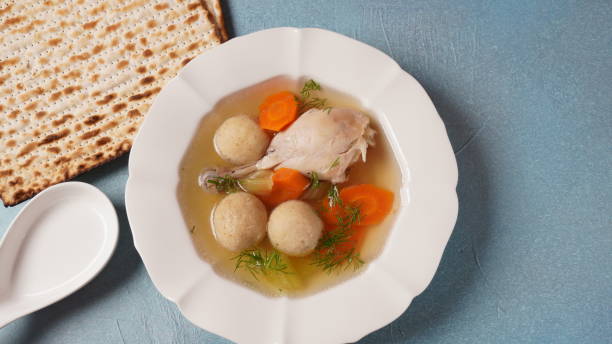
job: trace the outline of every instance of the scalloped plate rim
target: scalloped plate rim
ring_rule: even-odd
[[[456,163],[444,126],[428,96],[417,81],[400,67],[392,58],[380,51],[366,44],[344,36],[340,34],[320,29],[276,28],[253,33],[233,39],[211,51],[220,54],[219,50],[224,49],[223,45],[239,45],[264,35],[277,33],[288,35],[298,33],[300,41],[306,35],[328,35],[334,39],[346,40],[362,49],[373,51],[377,54],[382,54],[386,63],[391,63],[398,69],[393,79],[398,78],[405,79],[410,83],[415,83],[425,95],[426,100],[432,108],[437,118],[432,118],[436,122],[437,130],[442,129],[445,138],[451,164],[454,168],[447,176],[443,183],[447,188],[446,195],[450,197],[449,203],[451,210],[447,215],[449,222],[446,228],[439,229],[445,237],[444,243],[431,258],[437,267],[446,244],[456,221],[458,201],[455,189],[458,177]],[[154,120],[151,115],[163,100],[168,88],[181,81],[185,74],[193,70],[195,65],[208,54],[204,54],[197,57],[170,82],[157,97],[134,142],[133,149],[129,164],[129,176],[126,186],[126,208],[134,239],[134,244],[142,259],[146,269],[156,287],[162,295],[176,303],[185,317],[197,326],[207,329],[219,327],[200,323],[194,316],[185,309],[185,305],[181,303],[184,294],[177,297],[167,294],[163,285],[170,283],[161,276],[156,276],[153,267],[153,259],[150,255],[144,241],[146,237],[145,233],[133,225],[136,217],[141,216],[135,214],[132,201],[137,202],[132,195],[145,185],[138,181],[135,176],[138,166],[135,165],[136,154],[144,154],[139,152],[146,149],[139,144],[142,133],[151,129],[147,129]],[[355,341],[391,322],[402,314],[409,306],[412,300],[416,296],[430,283],[434,273],[434,269],[424,286],[418,290],[411,290],[412,296],[406,300],[402,300],[401,306],[392,312],[388,312],[383,320],[371,323],[367,328],[359,328],[348,332],[352,335],[345,334],[334,340]],[[216,329],[211,331],[212,332],[230,339],[239,341],[245,338],[239,334]],[[198,282],[194,279],[193,284],[186,289],[193,289]],[[270,338],[259,338],[258,342],[266,342]],[[281,340],[288,340],[287,334],[282,334]],[[248,87],[253,83],[243,85],[242,89]],[[327,342],[324,338],[320,338],[319,342]],[[366,275],[365,271],[357,277]],[[385,118],[385,114],[376,114]],[[342,284],[349,284],[353,279]],[[311,298],[318,297],[315,293]],[[402,147],[398,147],[401,153]],[[394,130],[390,132],[395,135]],[[294,299],[284,299],[290,301]],[[277,75],[269,75],[273,77]]]

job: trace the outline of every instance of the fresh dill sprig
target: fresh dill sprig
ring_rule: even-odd
[[[332,108],[328,104],[327,99],[321,98],[315,96],[311,97],[313,92],[322,90],[321,86],[315,80],[309,79],[304,85],[300,93],[301,99],[299,99],[300,107],[302,111],[313,108],[321,109],[329,112]]]
[[[345,209],[347,213],[347,216],[343,218],[341,217],[338,218],[338,224],[341,226],[351,226],[355,224],[359,224],[361,221],[361,212],[359,207],[353,206],[346,206]]]
[[[352,206],[345,206],[339,195],[337,186],[333,185],[328,192],[328,197],[330,208],[337,206],[342,207],[345,212],[346,216],[337,216],[337,227],[333,230],[325,232],[319,241],[313,257],[312,265],[317,266],[329,273],[336,271],[340,268],[348,269],[350,266],[355,270],[362,266],[364,263],[359,254],[354,247],[348,250],[339,249],[339,245],[350,242],[354,232],[353,226],[359,223],[361,219],[360,208]]]
[[[319,188],[320,184],[320,179],[319,181],[318,173],[313,171],[314,172],[309,172],[308,174],[310,181],[309,185],[309,189],[315,190],[315,189]]]
[[[326,272],[329,273],[336,271],[341,268],[345,270],[351,267],[355,270],[358,270],[364,263],[360,256],[360,254],[353,248],[341,254],[331,250],[315,252],[315,257],[313,263],[313,265],[320,267]]]
[[[352,226],[342,226],[332,231],[327,232],[321,239],[313,256],[312,265],[322,268],[325,272],[330,273],[341,269],[345,270],[351,267],[355,270],[359,269],[364,263],[359,253],[354,247],[347,250],[338,249],[339,245],[350,241],[353,234],[353,230]]]
[[[343,217],[341,216],[337,216],[337,228],[333,230],[324,233],[319,242],[318,247],[322,249],[335,249],[337,245],[349,241],[353,234],[353,225],[360,223],[360,210],[356,207],[346,207],[347,215]]]
[[[221,193],[231,193],[239,191],[240,187],[237,179],[233,177],[228,175],[229,176],[218,176],[212,177],[206,180],[207,184],[213,184],[217,191]]]
[[[262,251],[258,249],[248,249],[242,251],[236,256],[231,259],[236,261],[235,271],[241,268],[245,268],[257,280],[259,280],[257,276],[259,274],[263,274],[265,275],[272,272],[279,273],[289,274],[288,265],[284,263],[280,254],[276,251],[269,252],[266,250]]]
[[[301,91],[300,92],[301,98],[305,99],[309,98],[312,91],[320,91],[322,86],[312,79],[311,79],[307,81],[306,81]]]
[[[325,232],[319,241],[318,248],[324,251],[335,250],[337,245],[341,244],[345,242],[349,241],[352,233],[352,228],[348,227],[339,227],[334,230]]]
[[[312,171],[313,172],[308,172],[309,182],[307,189],[304,192],[301,197],[302,200],[315,201],[325,199],[329,189],[332,185],[330,182],[320,179],[320,175],[316,172]],[[318,203],[319,207],[323,204]]]
[[[304,109],[316,108],[325,110],[330,109],[331,111],[331,107],[327,105],[327,99],[316,97],[312,98],[310,98],[304,101],[302,105]]]

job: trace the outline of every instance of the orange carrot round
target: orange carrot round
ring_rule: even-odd
[[[259,123],[261,128],[264,129],[274,131],[280,131],[293,122],[297,117],[298,103],[294,94],[288,91],[281,91],[283,92],[276,93],[267,97],[259,107]]]
[[[364,226],[378,224],[389,214],[393,206],[394,194],[389,191],[370,184],[362,184],[346,187],[339,192],[339,196],[345,206],[357,207],[360,211],[360,221],[355,225]],[[322,200],[322,210],[321,214],[324,221],[329,224],[337,224],[339,217],[344,217],[348,214],[342,206],[336,205],[330,208],[328,199]]]
[[[300,173],[299,171],[287,168],[280,168],[274,172],[274,175],[272,176],[273,184],[272,190],[269,195],[260,196],[263,202],[270,206],[275,206],[289,200],[298,199],[307,187],[309,182],[307,178]]]
[[[359,225],[370,225],[377,224],[383,221],[390,212],[393,206],[394,194],[389,191],[370,184],[361,184],[347,187],[341,190],[339,196],[346,205],[360,208],[360,218]]]

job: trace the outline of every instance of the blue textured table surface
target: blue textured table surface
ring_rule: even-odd
[[[320,27],[340,32],[383,50],[420,81],[431,96],[446,125],[459,164],[459,219],[438,271],[430,286],[398,320],[361,340],[368,343],[612,343],[612,3],[608,1],[350,1],[272,1],[227,0],[227,18],[234,36],[276,26]],[[122,226],[117,252],[101,274],[81,290],[58,303],[19,320],[0,330],[0,343],[129,343],[220,343],[226,341],[189,324],[174,306],[155,290],[133,245],[122,196],[127,176],[127,156],[77,178],[100,187],[115,203]],[[21,207],[0,210],[0,234]]]

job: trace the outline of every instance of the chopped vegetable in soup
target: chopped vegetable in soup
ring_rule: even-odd
[[[397,207],[400,173],[384,134],[375,121],[349,97],[324,88],[312,79],[301,84],[286,78],[276,78],[224,98],[205,119],[183,160],[178,195],[182,210],[198,251],[220,274],[269,295],[300,296],[310,294],[343,281],[361,271],[382,249]]]

